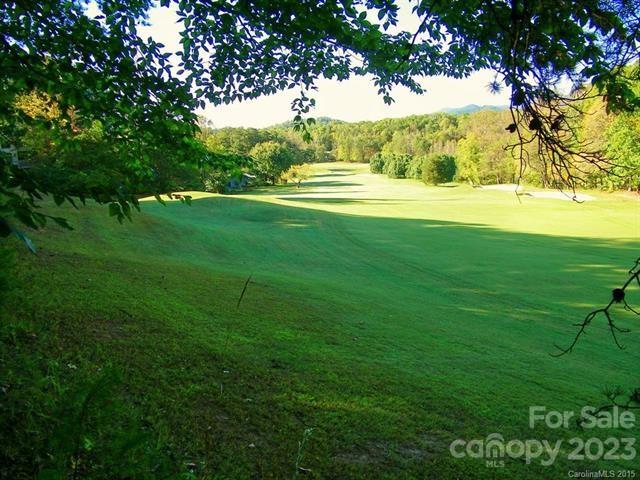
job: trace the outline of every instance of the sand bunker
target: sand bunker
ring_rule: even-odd
[[[571,201],[576,200],[581,202],[584,201],[592,201],[596,200],[596,197],[586,194],[580,193],[576,193],[574,198],[574,194],[570,192],[562,192],[555,190],[548,190],[538,191],[525,189],[522,185],[510,184],[499,184],[495,185],[486,185],[479,188],[490,190],[497,190],[513,192],[517,191],[519,195],[536,198],[554,199]]]

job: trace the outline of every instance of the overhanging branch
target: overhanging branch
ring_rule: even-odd
[[[607,320],[609,330],[615,343],[618,348],[623,349],[624,347],[619,341],[617,334],[622,333],[630,333],[629,329],[618,327],[613,320],[611,310],[615,305],[622,304],[623,309],[640,316],[640,312],[632,307],[627,301],[625,297],[627,287],[636,282],[640,288],[640,258],[637,258],[634,265],[629,271],[629,277],[621,288],[617,288],[612,291],[612,298],[605,307],[594,310],[587,314],[585,319],[580,323],[574,325],[580,328],[569,346],[565,348],[555,345],[559,352],[550,354],[555,357],[559,357],[572,352],[582,335],[586,333],[587,328],[598,315],[604,315]]]

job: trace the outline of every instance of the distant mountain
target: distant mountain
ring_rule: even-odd
[[[322,124],[322,125],[331,123],[338,124],[347,123],[347,122],[329,117],[319,116],[321,117],[314,117],[316,124]],[[277,124],[276,124],[266,128],[293,128],[293,121],[287,121]]]
[[[446,108],[439,111],[452,114],[461,114],[472,113],[481,110],[492,110],[497,111],[504,110],[509,107],[505,105],[482,105],[470,104],[462,107],[450,108]]]
[[[435,113],[446,113],[455,115],[471,113],[482,110],[501,111],[510,108],[506,105],[482,105],[471,104],[460,107],[445,108]],[[316,124],[345,124],[349,123],[354,124],[365,122],[372,122],[390,120],[401,120],[407,118],[434,115],[431,112],[430,114],[412,115],[391,119],[391,118],[379,120],[370,120],[352,121],[348,122],[324,116],[314,117]],[[292,128],[294,124],[292,120],[272,125],[265,128],[288,129]]]

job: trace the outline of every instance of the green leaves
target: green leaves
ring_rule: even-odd
[[[119,216],[121,213],[119,204],[115,203],[110,203],[109,206],[109,215],[112,216]]]
[[[162,198],[160,194],[155,194],[154,196],[157,201],[164,206],[166,206],[166,201]]]
[[[294,164],[294,158],[284,144],[273,141],[257,143],[251,150],[250,154],[253,160],[253,172],[264,181],[270,183],[275,183],[281,174]]]
[[[109,215],[117,218],[118,222],[122,224],[125,218],[132,222],[131,213],[131,209],[129,205],[126,201],[121,201],[119,202],[115,202],[109,203]]]
[[[2,57],[2,84],[7,86],[0,93],[0,148],[15,144],[20,147],[20,161],[14,164],[7,158],[0,158],[0,217],[5,224],[21,223],[30,228],[41,228],[49,220],[65,228],[71,227],[62,219],[41,214],[36,211],[37,204],[48,194],[56,205],[90,198],[99,203],[108,203],[110,215],[122,222],[124,218],[131,219],[131,208],[139,209],[136,195],[171,189],[165,172],[188,159],[196,160],[198,152],[184,138],[194,136],[195,102],[189,91],[189,84],[172,78],[168,53],[151,39],[144,40],[137,36],[137,27],[149,8],[151,2],[105,2],[100,5],[105,15],[101,23],[86,16],[82,2],[60,2],[45,0],[26,10],[19,7],[7,10],[0,21],[7,48]],[[31,95],[36,101],[19,106],[19,100]],[[188,39],[183,44],[188,51],[194,41]]]

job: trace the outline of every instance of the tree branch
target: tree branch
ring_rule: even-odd
[[[637,258],[634,265],[629,271],[629,277],[621,288],[617,288],[612,291],[612,297],[609,303],[605,307],[594,310],[587,314],[585,318],[581,323],[575,324],[579,329],[572,342],[568,347],[563,348],[554,343],[554,346],[560,351],[551,355],[555,357],[559,357],[571,352],[594,318],[601,314],[605,315],[613,340],[618,348],[623,349],[623,345],[618,340],[617,333],[629,333],[630,329],[621,328],[616,325],[611,315],[611,308],[617,304],[623,304],[623,309],[640,316],[640,312],[631,307],[625,299],[625,292],[628,286],[635,281],[640,287],[640,258]]]

